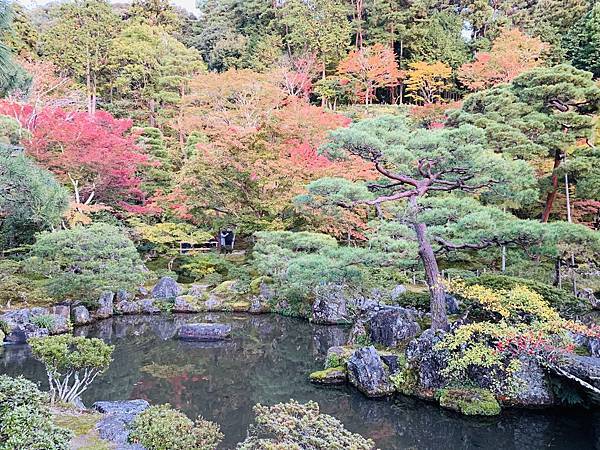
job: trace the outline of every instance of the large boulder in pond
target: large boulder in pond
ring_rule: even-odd
[[[190,324],[185,324],[181,326],[177,333],[178,340],[190,341],[207,342],[223,340],[230,337],[231,333],[231,326],[227,324],[209,323],[194,323]]]
[[[581,356],[574,354],[563,354],[557,361],[549,364],[549,370],[560,377],[580,386],[583,392],[587,393],[595,404],[600,404],[600,358],[585,356]]]
[[[321,324],[335,324],[350,323],[350,319],[347,305],[347,301],[343,286],[334,284],[326,284],[315,288],[315,299],[312,308],[312,318],[313,322]]]
[[[389,378],[389,371],[373,346],[361,348],[355,351],[349,359],[347,363],[348,380],[364,394],[369,397],[381,397],[390,395],[394,392],[394,388]]]
[[[182,290],[178,283],[171,277],[165,276],[160,279],[156,285],[152,288],[151,294],[153,298],[164,299],[173,299],[182,294]]]
[[[105,319],[113,316],[114,312],[114,298],[115,296],[113,292],[107,291],[101,295],[98,301],[98,309],[94,312],[93,317],[97,319]]]
[[[395,347],[411,339],[420,333],[421,329],[413,312],[409,309],[398,307],[383,309],[374,314],[367,322],[367,326],[371,342],[382,345],[386,347]]]
[[[92,319],[89,311],[84,305],[80,305],[73,308],[71,316],[72,316],[72,321],[75,326],[79,326],[88,324],[92,322]]]

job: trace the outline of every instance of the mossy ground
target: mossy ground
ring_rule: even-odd
[[[71,442],[71,450],[111,450],[115,447],[100,438],[95,428],[96,423],[103,417],[98,413],[83,412],[69,408],[52,408],[52,413],[54,421],[57,425],[71,430],[75,435]]]

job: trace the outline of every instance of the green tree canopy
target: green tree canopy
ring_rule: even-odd
[[[37,166],[18,149],[9,144],[2,144],[2,138],[0,134],[0,248],[8,248],[32,242],[34,234],[41,231],[52,229],[59,224],[68,204],[68,193],[55,179],[51,173]],[[10,121],[0,118],[0,126],[7,125],[5,129],[0,132],[10,132]],[[12,134],[12,144],[16,143],[15,133],[19,133],[15,130]],[[20,130],[19,126],[11,129]]]
[[[542,217],[544,221],[548,221],[558,189],[558,169],[567,150],[576,144],[579,139],[590,139],[593,127],[593,115],[600,110],[600,88],[593,82],[591,73],[576,69],[569,65],[560,65],[555,67],[534,69],[521,75],[508,84],[470,95],[464,102],[462,108],[451,112],[448,122],[449,126],[473,125],[484,131],[490,146],[497,152],[506,154],[511,157],[531,161],[542,168],[547,164],[543,161],[549,159],[553,162],[553,169],[549,174],[546,168],[542,182],[542,194],[547,194],[544,211]]]
[[[574,25],[565,38],[563,44],[566,52],[566,56],[576,68],[592,72],[595,78],[600,77],[600,4],[597,4],[594,8],[583,17]]]

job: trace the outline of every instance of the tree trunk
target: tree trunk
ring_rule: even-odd
[[[554,160],[552,180],[552,191],[548,193],[546,202],[544,210],[542,215],[541,222],[548,222],[558,190],[558,176],[556,173],[556,169],[560,166],[561,160],[561,155],[559,151],[556,151]]]
[[[432,247],[426,235],[426,224],[415,222],[413,225],[419,246],[419,255],[423,264],[425,272],[426,280],[431,296],[431,301],[430,306],[431,310],[432,322],[431,328],[435,330],[439,329],[448,330],[448,322],[445,297],[446,295],[445,288],[442,281],[437,261]],[[413,212],[416,216],[416,200],[413,196],[410,201]]]

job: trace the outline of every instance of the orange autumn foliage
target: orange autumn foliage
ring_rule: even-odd
[[[472,63],[465,64],[459,69],[458,78],[468,88],[473,91],[489,88],[497,84],[509,82],[522,73],[541,65],[543,61],[542,55],[549,49],[549,45],[543,42],[538,37],[531,37],[515,29],[505,29],[494,42],[490,52],[479,52]]]
[[[403,77],[403,73],[398,67],[393,49],[381,44],[376,44],[370,47],[366,47],[353,51],[343,60],[338,64],[338,71],[341,76],[347,78],[354,87],[356,96],[364,100],[365,104],[370,104],[375,94],[376,89],[381,88],[398,86]]]
[[[324,176],[341,176],[352,179],[370,179],[376,176],[367,164],[356,159],[334,163],[318,153],[317,149],[326,139],[329,131],[349,124],[349,119],[308,103],[305,99],[292,96],[270,74],[259,74],[246,69],[216,74],[202,74],[192,82],[189,106],[186,112],[186,133],[201,132],[208,139],[197,146],[195,156],[187,162],[178,179],[178,184],[189,199],[190,207],[184,210],[199,220],[213,214],[232,216],[235,221],[267,224],[272,228],[283,227],[282,223],[294,197],[304,192],[305,184]]]

